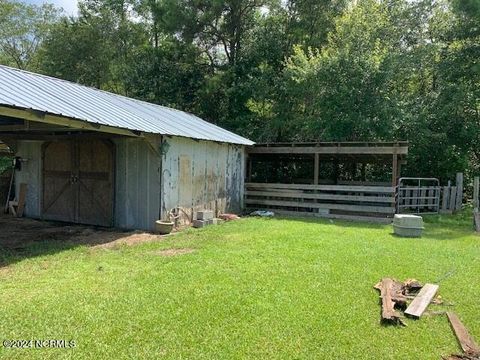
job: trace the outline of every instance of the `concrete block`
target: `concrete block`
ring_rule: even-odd
[[[218,225],[224,222],[224,220],[218,218],[214,218],[213,221],[213,225]]]
[[[196,216],[197,220],[212,220],[214,217],[213,211],[209,210],[205,210],[201,211],[198,211]]]
[[[207,222],[208,221],[200,220],[193,220],[193,227],[196,228],[202,228],[208,225]]]

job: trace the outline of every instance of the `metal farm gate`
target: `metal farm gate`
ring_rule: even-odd
[[[441,187],[438,179],[434,178],[409,178],[405,177],[399,179],[397,188],[396,189],[396,195],[397,213],[431,214],[439,213],[440,209],[440,205]]]

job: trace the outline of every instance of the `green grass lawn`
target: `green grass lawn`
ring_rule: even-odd
[[[30,250],[37,255],[11,259],[11,264],[0,269],[0,339],[74,339],[77,346],[73,349],[6,349],[0,345],[0,358],[52,358],[117,359],[121,358],[216,359],[243,358],[321,359],[437,359],[441,356],[460,351],[445,316],[426,316],[417,321],[407,319],[408,327],[381,326],[378,294],[372,287],[381,277],[415,278],[423,282],[434,282],[448,273],[452,274],[440,283],[440,293],[445,302],[455,306],[431,306],[430,309],[455,311],[474,337],[480,342],[480,237],[472,233],[469,215],[452,218],[431,217],[427,219],[425,235],[422,239],[395,238],[389,226],[323,220],[285,219],[246,219],[200,230],[190,230],[162,241],[109,249],[93,249],[85,246],[56,248],[59,242],[47,242]],[[172,257],[159,256],[158,250],[190,247],[196,252]]]

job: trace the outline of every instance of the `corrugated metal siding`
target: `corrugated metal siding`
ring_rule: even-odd
[[[156,134],[178,136],[229,143],[248,145],[253,145],[251,141],[205,121],[191,114],[165,107],[140,101],[72,83],[66,81],[3,66],[0,65],[0,104],[27,109],[32,109],[71,118],[104,125]]]
[[[151,148],[160,149],[161,137],[158,135],[151,147],[144,139],[118,138],[114,140],[116,149],[115,164],[115,226],[119,228],[153,230],[155,222],[159,217],[160,206],[164,217],[172,208],[181,207],[191,217],[195,211],[206,208],[221,212],[240,212],[243,208],[245,156],[243,146],[203,141],[199,141],[178,137],[169,138],[164,140],[168,145],[161,146],[166,151],[161,160],[159,154]],[[16,188],[18,192],[20,183],[24,182],[28,184],[25,214],[29,217],[37,218],[41,217],[42,176],[41,151],[43,141],[18,141],[16,155],[27,160],[16,174]],[[162,187],[160,182],[160,168],[163,172]]]
[[[42,175],[42,163],[41,150],[43,141],[18,141],[16,155],[27,161],[22,162],[22,167],[20,171],[16,171],[15,176],[15,184],[16,194],[20,193],[19,192],[21,182],[28,184],[27,190],[25,210],[25,216],[33,218],[40,218],[41,214]]]
[[[243,207],[244,181],[244,146],[206,142],[197,142],[192,140],[177,137],[166,140],[168,150],[163,157],[162,208],[163,214],[176,207],[181,207],[191,218],[192,212],[206,208],[222,212],[240,212]]]
[[[116,227],[131,229],[136,229],[153,230],[155,226],[155,221],[159,219],[160,201],[160,157],[151,148],[146,141],[139,139],[132,139],[122,138],[114,141],[116,145],[116,154],[115,223]],[[160,135],[156,146],[159,149]]]

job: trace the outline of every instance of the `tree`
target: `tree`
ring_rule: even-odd
[[[145,44],[148,39],[141,24],[137,24],[132,21],[128,3],[120,0],[87,0],[79,3],[80,10],[78,18],[63,18],[54,28],[46,40],[41,52],[41,68],[43,72],[69,80],[126,95],[130,92],[125,74],[132,61],[131,57],[134,51]]]
[[[4,0],[0,0],[0,41],[0,60],[5,64],[23,69],[30,69],[35,70],[37,67],[37,52],[43,41],[48,35],[53,25],[58,19],[60,11],[50,4],[43,4],[42,6],[30,5],[16,1]]]

